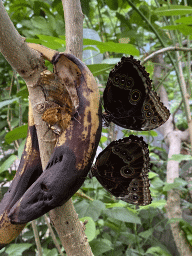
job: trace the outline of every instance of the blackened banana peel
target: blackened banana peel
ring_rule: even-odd
[[[57,74],[67,87],[68,77],[63,71],[61,63],[69,60],[73,63],[75,68],[77,66],[81,73],[79,75],[80,83],[76,85],[76,78],[73,82],[76,89],[79,101],[77,112],[78,114],[76,118],[73,118],[68,126],[61,134],[58,139],[57,144],[47,165],[43,173],[27,190],[21,198],[11,209],[9,213],[9,218],[12,223],[25,223],[37,218],[54,208],[60,206],[70,199],[75,192],[80,188],[83,183],[92,164],[101,135],[101,110],[99,100],[99,93],[97,84],[93,76],[87,67],[79,60],[74,56],[70,54],[60,53],[57,52],[53,58],[53,63],[56,69],[57,66]],[[66,65],[64,69],[68,69]]]
[[[74,104],[74,108],[77,113],[76,117],[72,119],[70,123],[64,131],[59,135],[56,146],[44,172],[42,174],[42,169],[37,136],[30,104],[29,107],[29,121],[28,133],[25,147],[18,170],[10,187],[0,204],[0,249],[9,243],[19,235],[26,223],[41,216],[52,209],[65,203],[82,185],[92,164],[101,135],[101,110],[99,102],[99,94],[97,85],[93,76],[89,70],[82,62],[72,55],[63,53],[60,53],[50,50],[51,56],[46,57],[46,52],[42,53],[45,58],[52,60],[57,74],[59,78],[67,87],[67,82],[68,78],[62,68],[62,63],[67,61],[76,65],[73,71],[71,66],[67,73],[71,73],[73,78],[73,73],[76,69],[80,70],[80,83],[77,84],[76,78],[72,82],[70,76],[70,83],[73,82],[76,89],[77,97],[73,88],[69,89],[69,93]]]
[[[31,105],[29,103],[29,112],[28,129],[28,133],[26,141],[25,146],[19,166],[15,176],[9,189],[5,195],[0,203],[0,249],[1,249],[8,244],[19,235],[22,230],[25,226],[25,224],[15,224],[17,225],[11,223],[8,217],[10,210],[13,206],[21,197],[25,192],[37,179],[42,173],[42,168],[40,156],[39,149],[38,141],[32,113]]]

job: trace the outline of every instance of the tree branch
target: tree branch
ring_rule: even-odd
[[[17,32],[5,10],[1,0],[0,1],[0,8],[1,12],[0,17],[0,37],[5,39],[0,41],[0,50],[10,64],[23,78],[27,85],[29,92],[29,96],[32,106],[34,119],[36,125],[42,164],[43,168],[44,169],[52,153],[55,142],[54,143],[55,135],[51,131],[47,133],[47,127],[46,123],[42,121],[41,114],[34,110],[37,106],[45,101],[44,95],[40,86],[35,86],[40,77],[41,72],[45,69],[44,62],[39,53],[29,48],[22,37]],[[61,239],[61,241],[68,255],[92,255],[87,239],[84,233],[84,228],[80,222],[70,199],[63,207],[59,207],[54,211],[52,211],[52,220]],[[83,28],[83,19],[82,22],[77,24],[73,21],[72,26],[80,26],[81,31]],[[75,10],[70,9],[71,16],[73,16]],[[71,5],[72,1],[67,1],[67,5],[75,6]],[[69,26],[68,22],[65,26]],[[46,140],[44,138],[46,133]]]
[[[144,64],[149,60],[153,58],[157,55],[161,54],[165,52],[172,51],[182,51],[186,52],[184,51],[188,52],[192,51],[192,48],[179,47],[175,46],[176,47],[170,46],[172,47],[167,47],[154,52],[145,58],[141,63],[142,65]]]
[[[173,154],[179,154],[181,147],[181,140],[187,140],[189,135],[188,131],[183,132],[175,130],[172,123],[172,115],[169,119],[165,124],[161,126],[158,130],[162,132],[164,136],[166,142],[169,147],[168,155],[167,174],[167,183],[173,183],[175,179],[179,177],[179,164],[177,161],[169,160]],[[180,197],[179,190],[169,190],[167,197],[167,203],[166,208],[169,219],[176,218],[182,218],[182,214],[180,206]],[[177,248],[181,255],[186,256],[191,255],[191,251],[182,231],[179,226],[179,222],[170,224],[172,232]],[[158,85],[158,79],[161,74],[164,61],[162,54],[155,56],[155,63],[159,63],[162,65],[155,65],[154,72],[154,83]],[[162,85],[160,88],[160,97],[162,102],[168,107],[168,99],[167,94],[164,87]]]
[[[64,12],[65,24],[66,45],[66,52],[75,55],[77,58],[82,59],[83,45],[83,20],[84,16],[81,9],[81,2],[78,0],[79,1],[73,0],[69,1],[65,0],[62,0]]]
[[[84,227],[79,220],[77,213],[76,213],[71,199],[61,207],[58,207],[50,211],[50,216],[51,220],[55,227],[62,243],[62,244],[66,251],[67,255],[83,255],[81,256],[89,255],[89,256],[93,255],[90,247],[86,237],[84,233]],[[81,59],[82,58],[83,42],[83,16],[80,1],[74,0],[69,1],[67,0],[62,0],[64,12],[65,21],[66,37],[66,52],[74,55]]]

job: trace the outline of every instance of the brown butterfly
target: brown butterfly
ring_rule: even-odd
[[[120,140],[111,142],[97,157],[96,162],[91,171],[104,188],[119,199],[121,199],[129,203],[137,205],[146,205],[150,204],[152,200],[150,195],[148,174],[150,163],[148,145],[144,142],[142,137],[138,137],[131,134],[130,136]]]
[[[103,96],[105,112],[103,116],[107,123],[112,122],[124,128],[135,130],[149,130],[154,129],[160,126],[165,123],[168,119],[170,115],[169,111],[163,104],[160,100],[155,91],[152,90],[151,83],[149,76],[144,67],[140,65],[140,61],[138,61],[131,56],[129,57],[122,57],[120,62],[115,65],[114,69],[110,72],[106,88],[105,88]]]

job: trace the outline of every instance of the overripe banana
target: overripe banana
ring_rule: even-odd
[[[13,206],[21,197],[24,193],[36,179],[40,176],[42,172],[42,168],[39,150],[38,139],[37,140],[36,127],[35,128],[30,102],[29,104],[29,108],[28,129],[28,133],[24,150],[21,159],[18,169],[10,187],[0,203],[0,249],[9,243],[19,235],[22,230],[25,226],[25,224],[12,224],[8,216],[10,210]]]
[[[14,200],[14,192],[10,196],[6,193],[0,205],[0,246],[7,244],[18,235],[23,228],[25,223],[41,216],[52,209],[65,203],[82,185],[92,164],[101,135],[101,110],[99,100],[99,94],[97,85],[93,76],[87,67],[81,61],[71,54],[60,53],[39,45],[29,44],[30,47],[39,51],[42,55],[53,63],[54,67],[54,74],[44,73],[38,84],[43,90],[46,99],[45,106],[45,110],[43,114],[43,119],[58,136],[57,144],[43,173],[30,183],[29,183],[25,177],[22,181],[21,174],[34,172],[26,170],[22,171],[23,165],[30,165],[31,161],[32,144],[38,137],[32,137],[28,134],[26,145],[24,153],[28,155],[28,160],[23,154],[20,168],[17,172],[19,182],[13,182],[15,191],[17,191],[21,185],[26,185]],[[1,238],[1,234],[4,235],[10,227],[12,228],[7,239]],[[62,89],[67,90],[68,96],[64,92],[63,97],[58,93]],[[38,171],[42,170],[41,166],[38,166]],[[49,83],[52,75],[53,82]]]

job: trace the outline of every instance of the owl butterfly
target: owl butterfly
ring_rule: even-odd
[[[129,57],[122,57],[120,62],[115,65],[114,69],[110,72],[106,88],[105,88],[103,96],[105,112],[103,115],[103,117],[107,123],[112,122],[124,128],[135,130],[149,130],[154,129],[160,126],[167,121],[170,115],[169,111],[163,104],[160,100],[155,91],[152,90],[151,84],[152,80],[150,80],[149,75],[146,71],[144,67],[140,65],[140,61],[138,61],[131,56]]]
[[[152,200],[150,195],[148,175],[149,168],[150,162],[148,146],[143,140],[143,138],[132,135],[120,140],[111,142],[97,157],[96,162],[91,171],[104,188],[117,198],[132,204],[139,205],[146,205],[150,204]]]
[[[42,116],[42,120],[45,121],[55,134],[60,135],[68,126],[73,118],[75,111],[71,98],[67,89],[61,82],[61,79],[58,78],[57,75],[47,70],[46,70],[41,73],[40,81],[39,79],[38,84],[42,87],[44,95],[46,100],[44,106],[45,104],[45,109],[43,114]]]

